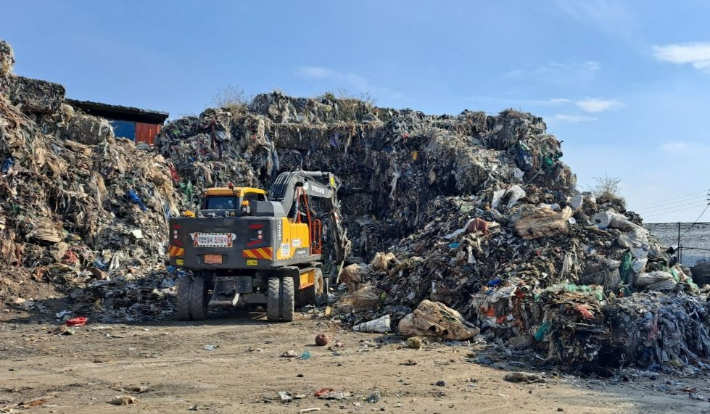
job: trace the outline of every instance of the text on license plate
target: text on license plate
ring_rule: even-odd
[[[210,233],[196,233],[194,237],[194,246],[199,247],[232,247],[234,239],[234,234]]]
[[[204,263],[207,264],[222,264],[222,255],[204,255]]]

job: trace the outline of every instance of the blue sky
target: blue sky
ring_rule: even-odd
[[[315,96],[327,91],[346,90],[353,94],[369,93],[380,106],[415,109],[434,114],[481,110],[494,114],[510,106],[545,118],[549,130],[563,141],[564,160],[577,173],[581,189],[592,187],[596,177],[618,177],[629,207],[642,213],[647,222],[693,221],[704,211],[710,180],[710,97],[710,2],[705,0],[663,1],[630,0],[388,1],[209,1],[110,1],[4,0],[0,17],[0,36],[14,46],[17,62],[14,73],[63,83],[70,97],[169,111],[172,118],[201,112],[224,85],[238,85],[249,95],[279,89],[290,95]],[[700,220],[710,221],[710,209]]]

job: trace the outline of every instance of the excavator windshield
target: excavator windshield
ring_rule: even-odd
[[[240,204],[241,204],[239,199],[242,198],[233,195],[227,196],[219,195],[221,196],[210,196],[206,197],[204,202],[203,209],[208,210],[231,210],[239,208]]]
[[[240,210],[247,205],[249,201],[266,201],[266,195],[264,190],[249,188],[213,188],[205,191],[202,206],[202,210]]]

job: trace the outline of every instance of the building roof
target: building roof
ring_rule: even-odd
[[[82,101],[71,99],[66,99],[66,102],[72,106],[79,109],[88,114],[114,120],[121,120],[144,123],[155,124],[163,124],[169,115],[167,112],[156,111],[124,106],[87,101]]]

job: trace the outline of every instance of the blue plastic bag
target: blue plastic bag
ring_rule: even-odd
[[[131,201],[136,204],[140,207],[142,211],[146,211],[147,209],[145,205],[140,198],[133,188],[128,190],[128,195]]]
[[[3,174],[7,174],[11,170],[15,163],[15,161],[13,157],[9,157],[4,161],[0,170]]]

